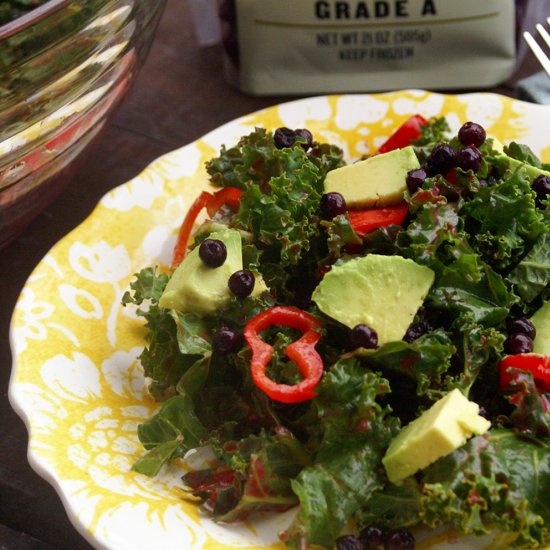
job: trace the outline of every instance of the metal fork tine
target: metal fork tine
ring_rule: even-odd
[[[550,60],[534,38],[527,30],[523,34],[524,38],[531,49],[541,64],[544,69],[550,77]],[[540,31],[538,28],[539,24],[536,28]],[[546,34],[548,33],[543,29]]]
[[[543,25],[537,23],[536,27],[539,33],[549,48],[550,48],[550,35],[546,30]]]

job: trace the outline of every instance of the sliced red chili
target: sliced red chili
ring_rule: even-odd
[[[297,308],[286,306],[275,306],[258,314],[249,321],[244,330],[244,336],[252,351],[251,370],[252,378],[256,386],[269,396],[273,400],[285,403],[296,403],[311,399],[316,396],[314,390],[323,375],[323,362],[315,347],[320,338],[320,334],[316,331],[321,325],[320,321],[311,315]],[[287,357],[295,363],[304,378],[298,384],[292,385],[278,383],[270,379],[266,373],[266,368],[273,354],[273,347],[260,338],[260,333],[267,328],[274,325],[288,326],[303,332],[302,338],[287,346],[284,352]]]
[[[206,208],[209,215],[212,216],[225,204],[233,208],[238,206],[242,193],[240,189],[233,187],[227,187],[218,191],[213,194],[203,191],[192,204],[187,213],[180,228],[174,249],[171,267],[173,270],[182,261],[186,254],[188,242],[194,225],[198,216],[204,207]]]
[[[378,152],[380,153],[384,153],[411,145],[413,142],[421,137],[421,128],[428,124],[428,120],[418,114],[412,116],[407,120],[379,147]]]
[[[536,385],[539,389],[545,392],[550,392],[550,356],[545,356],[533,353],[525,353],[521,354],[510,355],[506,357],[499,362],[499,383],[502,388],[507,387],[513,378],[512,374],[507,370],[511,367],[526,371],[531,372]]]
[[[214,193],[211,197],[206,207],[209,216],[213,216],[223,205],[227,205],[235,211],[239,206],[242,194],[242,190],[235,187],[225,187]]]
[[[351,224],[356,232],[361,235],[365,235],[378,228],[393,225],[401,225],[405,219],[409,209],[407,202],[403,202],[398,204],[385,207],[356,210],[349,210],[348,214]]]
[[[179,231],[175,247],[174,248],[171,268],[175,268],[184,259],[187,249],[187,245],[196,219],[201,211],[207,204],[211,196],[212,195],[204,190],[193,203],[187,212]]]

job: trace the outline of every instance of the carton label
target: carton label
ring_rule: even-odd
[[[512,0],[365,0],[237,0],[238,39],[240,54],[240,86],[245,91],[262,94],[376,91],[408,87],[431,88],[461,88],[490,86],[504,80],[513,70],[515,59],[515,4]]]

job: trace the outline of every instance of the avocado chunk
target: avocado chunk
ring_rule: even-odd
[[[550,301],[546,301],[532,316],[530,320],[533,324],[536,330],[536,335],[534,339],[534,344],[533,353],[548,356],[550,356]]]
[[[324,184],[325,193],[338,192],[345,198],[347,206],[351,208],[380,207],[400,202],[406,190],[406,179],[408,171],[421,167],[412,146],[408,146],[404,148],[373,156],[365,160],[336,169],[327,173]]]
[[[464,444],[473,434],[480,435],[486,432],[490,427],[490,422],[486,419],[479,415],[479,406],[474,402],[468,400],[458,389],[454,389],[413,421],[404,427],[390,445],[382,461],[389,479],[392,483],[399,484],[402,480],[433,463],[438,459],[449,454]]]
[[[227,248],[227,257],[225,261],[220,267],[214,268],[209,267],[199,258],[199,247],[194,247],[174,271],[159,301],[160,307],[172,309],[182,312],[191,312],[201,315],[212,314],[230,302],[232,295],[228,287],[229,277],[236,271],[243,269],[242,254],[242,243],[241,234],[236,230],[227,228],[210,234],[208,238],[221,240]],[[252,296],[256,296],[267,288],[260,275],[255,274],[256,280]]]
[[[344,264],[335,266],[326,274],[313,293],[312,298],[322,312],[350,328],[354,327],[358,324],[365,324],[376,331],[380,345],[390,341],[401,340],[434,281],[434,272],[427,267],[417,264],[412,260],[397,256],[389,256],[370,254],[364,257],[353,259]]]

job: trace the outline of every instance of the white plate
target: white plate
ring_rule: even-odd
[[[283,104],[237,119],[211,132],[199,140],[160,158],[134,179],[108,193],[86,221],[60,241],[36,267],[19,298],[12,320],[11,337],[14,360],[9,396],[12,404],[30,431],[29,458],[32,467],[56,488],[75,527],[96,547],[120,550],[244,548],[282,548],[276,536],[289,520],[290,512],[234,527],[220,526],[198,513],[196,506],[181,499],[180,470],[174,466],[153,480],[130,471],[131,465],[143,453],[136,434],[137,425],[150,416],[158,406],[147,397],[141,369],[136,359],[144,343],[141,321],[119,303],[134,273],[144,266],[169,262],[178,227],[190,202],[208,185],[203,163],[217,153],[222,144],[230,145],[257,125],[272,129],[282,126],[310,129],[316,138],[342,146],[349,161],[373,150],[409,116],[417,112],[427,117],[445,115],[454,130],[467,120],[479,121],[490,134],[502,141],[516,140],[527,144],[546,161],[550,161],[550,108],[484,93],[453,96],[415,90],[376,95],[348,95],[310,98]],[[470,539],[462,545],[452,544],[453,549],[474,547]],[[436,537],[444,548],[448,537]]]

